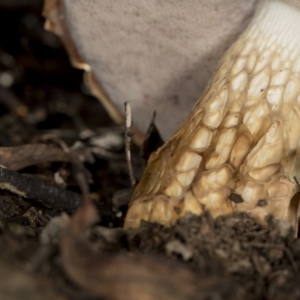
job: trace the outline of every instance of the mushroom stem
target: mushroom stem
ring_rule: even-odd
[[[225,54],[204,92],[183,124],[168,142],[151,156],[143,176],[133,194],[125,222],[125,228],[139,226],[141,219],[169,225],[188,212],[200,214],[206,209],[215,217],[239,211],[247,212],[261,223],[265,223],[265,217],[270,214],[277,219],[286,220],[297,230],[299,200],[294,197],[298,189],[293,177],[300,178],[300,161],[299,151],[300,131],[297,125],[300,120],[300,10],[294,6],[281,1],[265,1],[260,4],[250,25]]]

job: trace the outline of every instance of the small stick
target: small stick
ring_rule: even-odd
[[[30,166],[42,163],[49,162],[68,161],[68,157],[60,148],[55,145],[43,144],[27,144],[19,146],[7,147],[0,147],[0,165],[3,165],[9,169],[16,171]]]
[[[37,178],[31,176],[27,176],[6,168],[0,165],[0,189],[7,190],[15,194],[25,198],[34,200],[39,203],[47,207],[50,207],[55,209],[69,212],[73,212],[77,208],[81,201],[81,196],[71,191],[66,190],[55,184],[52,184]]]
[[[132,118],[130,102],[128,101],[127,101],[124,103],[125,107],[125,143],[126,159],[128,167],[129,174],[131,183],[131,186],[134,187],[136,183],[136,181],[133,170],[131,158],[131,148],[132,134],[133,136],[131,129]]]

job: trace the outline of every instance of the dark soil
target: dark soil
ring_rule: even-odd
[[[0,1],[0,164],[12,169],[11,177],[1,178],[0,186],[0,299],[134,299],[149,299],[137,280],[130,282],[133,271],[140,267],[141,273],[147,268],[147,273],[158,293],[162,290],[172,295],[171,299],[300,299],[300,240],[294,238],[294,233],[288,224],[270,219],[268,227],[262,227],[246,215],[240,214],[213,220],[208,213],[198,217],[188,215],[171,228],[144,222],[140,228],[126,232],[121,229],[130,194],[130,183],[124,151],[124,129],[112,122],[98,100],[91,96],[82,79],[83,73],[70,66],[67,55],[57,37],[43,30],[42,1],[36,0]],[[72,192],[65,197],[80,199],[82,188],[77,175],[82,168],[89,181],[89,194],[98,208],[100,220],[89,232],[87,245],[103,256],[112,258],[111,265],[128,275],[126,279],[132,287],[133,296],[117,293],[120,282],[114,282],[114,276],[108,281],[106,288],[110,293],[100,291],[96,296],[83,284],[76,285],[64,271],[64,263],[55,233],[52,241],[43,244],[44,227],[64,211],[72,215],[75,208],[68,202],[55,203],[63,200],[62,196],[66,190]],[[85,157],[85,165],[78,169],[76,161],[62,150],[61,146],[70,150],[79,140]],[[36,185],[33,191],[26,185],[26,195],[22,194],[22,184],[17,191],[3,183],[14,185],[14,177],[20,175],[24,183]],[[138,178],[141,174],[143,163],[138,150],[133,147],[133,165]],[[181,276],[185,271],[192,279],[188,281],[193,285],[189,290]],[[94,263],[83,269],[83,275],[89,267],[92,275],[97,273],[98,264]],[[125,257],[127,269],[123,270],[119,259]],[[47,187],[39,194],[34,193],[40,185]],[[54,188],[56,196],[49,201],[50,193]],[[145,266],[152,261],[153,269]],[[162,278],[159,273],[168,275]]]

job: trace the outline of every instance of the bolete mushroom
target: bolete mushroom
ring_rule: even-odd
[[[213,217],[240,211],[246,212],[263,224],[267,215],[271,215],[278,219],[289,221],[297,231],[299,199],[297,193],[299,189],[300,165],[299,147],[300,135],[299,123],[300,119],[300,1],[263,1],[258,7],[255,16],[245,31],[223,56],[218,67],[200,98],[185,121],[169,141],[151,156],[144,174],[133,194],[124,227],[137,227],[142,219],[169,225],[188,212],[200,214],[205,210],[210,211]]]
[[[208,209],[214,217],[238,211],[245,211],[262,223],[269,214],[278,219],[288,220],[297,231],[299,201],[298,196],[299,158],[298,147],[300,136],[297,124],[300,118],[300,0],[271,0],[260,2],[249,26],[225,54],[200,98],[185,121],[169,141],[151,156],[143,176],[134,192],[125,221],[126,228],[139,226],[141,220],[147,220],[169,225],[188,212],[199,214]],[[47,17],[47,27],[61,36],[75,65],[85,69],[93,92],[103,103],[115,120],[119,122],[123,120],[121,112],[124,101],[130,101],[137,127],[136,140],[141,141],[154,109],[158,113],[157,124],[164,137],[168,137],[184,117],[215,67],[215,63],[228,46],[246,26],[256,4],[255,0],[174,1],[136,0],[113,1],[45,0],[45,13]]]

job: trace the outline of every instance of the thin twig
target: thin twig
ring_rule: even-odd
[[[9,147],[0,147],[0,164],[12,170],[19,170],[31,166],[47,162],[68,161],[68,157],[61,149],[55,145],[47,144],[35,144],[27,144],[19,146]]]
[[[73,212],[78,206],[81,201],[81,196],[73,192],[66,190],[55,184],[53,184],[31,176],[20,174],[12,170],[10,170],[0,165],[0,189],[8,190],[13,193],[25,198],[29,200],[31,199],[48,207],[69,212]]]
[[[132,187],[134,187],[136,183],[136,181],[133,170],[131,158],[131,143],[132,139],[131,122],[132,124],[131,108],[130,104],[127,100],[124,105],[125,105],[125,144],[126,157],[128,168],[131,184]]]

